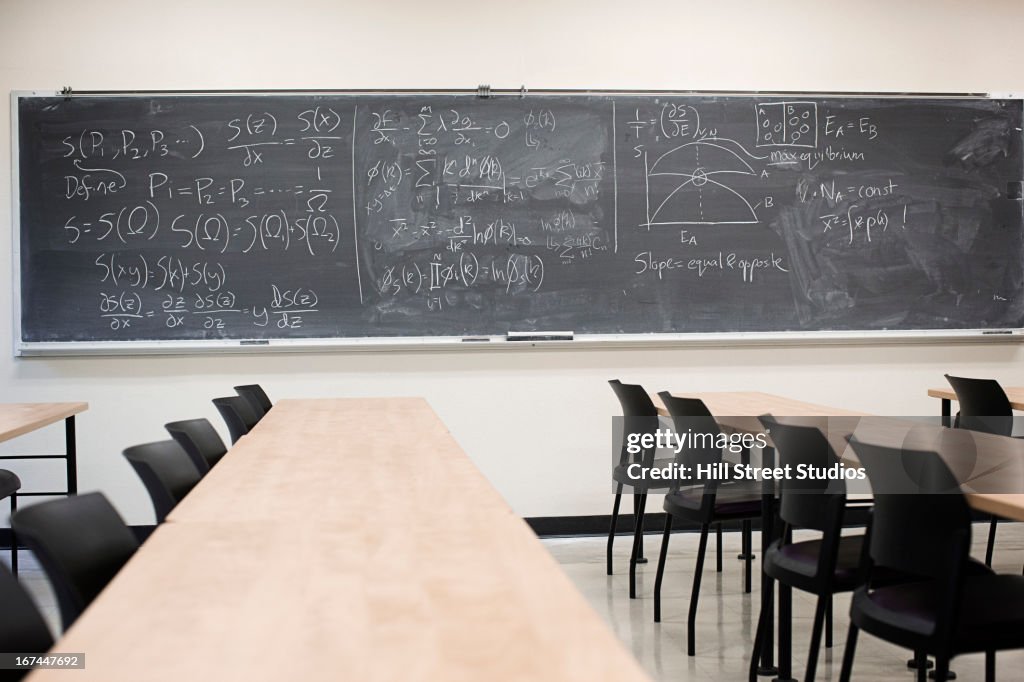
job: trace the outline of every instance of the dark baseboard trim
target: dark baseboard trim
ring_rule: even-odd
[[[539,537],[607,536],[611,519],[611,515],[591,515],[585,516],[535,517],[524,518],[524,520]],[[663,533],[666,516],[664,512],[644,514],[644,534]],[[621,514],[618,519],[616,535],[629,535],[633,533],[634,522],[632,514]],[[700,524],[684,524],[678,521],[674,525],[674,532],[700,532]],[[722,523],[724,531],[739,531],[742,525],[738,520]],[[760,519],[754,519],[752,525],[755,530],[760,530]]]
[[[590,515],[584,516],[528,517],[524,519],[538,537],[560,537],[607,536],[611,519],[611,515]],[[644,514],[644,534],[663,533],[666,514],[659,512]],[[868,516],[865,510],[849,510],[846,517],[845,527],[863,527],[867,525]],[[617,525],[616,536],[631,535],[634,527],[633,514],[620,514]],[[673,532],[700,532],[700,524],[686,524],[676,521]],[[989,514],[972,510],[973,521],[977,523],[988,523],[991,518]],[[739,531],[742,525],[738,520],[722,523],[723,531]],[[761,530],[760,518],[752,520],[752,530]]]

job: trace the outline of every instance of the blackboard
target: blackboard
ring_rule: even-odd
[[[690,335],[1000,332],[1024,327],[1021,100],[977,97],[531,93],[480,97],[473,93],[268,94],[15,96],[18,349],[165,344],[184,347],[338,340],[373,343],[503,337],[510,332],[573,331],[577,338],[685,338]]]

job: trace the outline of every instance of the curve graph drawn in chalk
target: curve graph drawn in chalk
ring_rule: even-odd
[[[644,156],[647,202],[647,220],[643,227],[674,225],[702,225],[757,224],[759,220],[754,208],[744,196],[730,185],[730,180],[737,176],[757,176],[756,171],[735,148],[752,158],[760,159],[745,150],[738,142],[725,138],[706,138],[682,144],[662,154],[651,162],[646,151]]]

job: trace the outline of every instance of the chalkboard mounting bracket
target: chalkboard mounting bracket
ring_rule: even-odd
[[[520,98],[523,99],[526,97],[528,91],[525,85],[521,85],[519,92]]]
[[[65,100],[70,100],[73,95],[73,90],[71,86],[64,86],[60,92],[64,96]]]
[[[486,99],[491,97],[491,86],[487,84],[480,84],[477,89],[477,94],[478,98],[482,99]]]

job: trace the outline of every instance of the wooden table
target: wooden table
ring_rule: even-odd
[[[82,413],[88,409],[88,402],[63,402],[61,403],[0,403],[0,442],[9,440],[63,420],[65,425],[65,453],[56,455],[0,455],[0,460],[61,459],[66,460],[66,491],[50,491],[18,492],[19,496],[51,496],[77,493],[77,454],[75,424],[75,415]]]
[[[204,679],[231,680],[579,680],[648,680],[637,662],[582,597],[527,526],[516,516],[456,443],[424,399],[281,400],[247,436],[243,437],[169,516],[107,588],[54,647],[54,651],[85,653],[85,670],[72,673],[76,680],[118,681]],[[29,680],[67,682],[67,671],[34,671]]]
[[[1001,494],[976,494],[970,496],[970,503],[973,508],[1007,518],[1020,521],[1024,520],[1024,494],[1010,492]],[[952,426],[951,412],[951,401],[956,400],[956,395],[951,387],[928,388],[927,396],[941,399],[941,413],[944,424]],[[1003,387],[1012,409],[1017,410],[1024,410],[1024,387]]]
[[[760,434],[763,429],[757,417],[766,414],[789,417],[859,417],[870,416],[865,413],[805,402],[782,396],[760,392],[699,392],[697,393],[672,393],[678,397],[697,398],[703,401],[720,425],[729,430],[746,433]],[[658,396],[652,396],[661,416],[669,415]]]
[[[63,420],[65,424],[65,453],[61,455],[1,455],[0,460],[65,459],[66,471],[66,489],[62,491],[19,491],[10,500],[12,516],[16,508],[16,497],[68,495],[77,494],[77,453],[75,423],[75,415],[88,410],[88,404],[84,402],[66,402],[64,403],[0,403],[0,443],[9,440]],[[18,574],[18,555],[17,540],[11,530],[11,568],[14,573]]]
[[[951,426],[951,401],[956,400],[956,393],[949,387],[943,388],[932,388],[927,391],[928,396],[941,399],[941,414],[943,418],[943,423]],[[1024,387],[1004,387],[1004,391],[1008,398],[1012,409],[1019,410],[1024,410]]]

